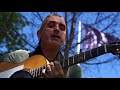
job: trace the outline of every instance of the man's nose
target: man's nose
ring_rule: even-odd
[[[56,33],[57,33],[61,32],[59,31],[60,29],[58,24],[57,24],[54,29],[55,34]]]

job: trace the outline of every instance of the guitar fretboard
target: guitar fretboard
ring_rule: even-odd
[[[103,54],[108,53],[108,49],[107,51],[108,47],[107,45],[102,45],[104,46],[101,46],[97,48],[95,48],[91,50],[84,52],[81,53],[73,56],[61,61],[62,62],[60,62],[63,68],[65,68],[72,65],[84,62],[90,59],[98,56]]]

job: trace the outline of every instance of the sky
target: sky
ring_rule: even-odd
[[[104,60],[102,59],[106,60],[109,59],[113,60],[112,63],[109,63],[96,66],[94,64],[93,66],[89,65],[85,66],[88,68],[85,69],[87,70],[83,69],[83,78],[119,78],[120,76],[120,70],[119,72],[120,67],[120,63],[117,61],[120,60],[118,57],[113,55],[109,53],[110,54],[106,54],[96,57],[97,59],[94,59],[97,60],[98,59],[99,61],[99,59]],[[81,67],[84,67],[84,65],[81,64]]]

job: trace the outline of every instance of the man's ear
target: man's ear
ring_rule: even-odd
[[[38,29],[37,34],[37,35],[40,40],[41,35],[41,31],[39,30]]]

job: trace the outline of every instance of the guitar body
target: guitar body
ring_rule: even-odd
[[[49,63],[45,57],[41,55],[35,55],[27,59],[22,62],[18,63],[14,63],[4,62],[0,63],[0,72],[4,72],[5,71],[16,67],[22,65],[24,65],[24,67],[23,71],[20,72],[25,73],[24,71],[28,71],[33,70],[37,68],[39,68],[48,64]]]

